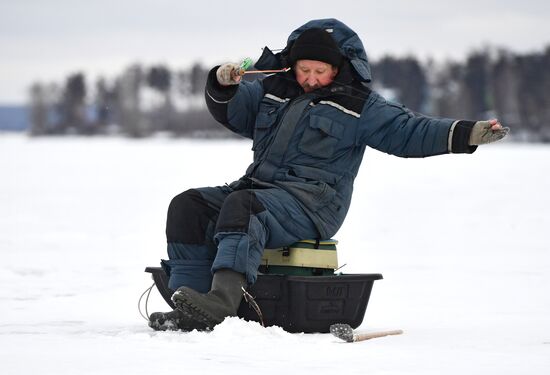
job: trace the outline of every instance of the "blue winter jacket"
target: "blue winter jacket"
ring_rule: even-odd
[[[205,93],[208,108],[214,117],[232,131],[253,140],[254,161],[248,168],[244,177],[259,187],[277,186],[290,192],[300,203],[317,227],[321,238],[331,238],[343,223],[351,201],[354,180],[358,172],[366,146],[401,157],[423,157],[450,153],[473,153],[476,146],[468,146],[467,140],[474,122],[432,118],[415,114],[400,104],[388,101],[367,86],[371,78],[367,57],[361,41],[354,32],[341,22],[333,19],[311,21],[290,34],[286,48],[278,55],[263,56],[257,64],[263,68],[284,66],[286,57],[293,42],[303,30],[318,26],[330,32],[339,46],[345,59],[333,84],[306,95],[291,71],[272,75],[252,82],[243,82],[235,86],[223,87],[218,84],[215,74],[217,67],[210,72]]]

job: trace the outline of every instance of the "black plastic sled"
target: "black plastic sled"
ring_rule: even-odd
[[[248,288],[247,292],[253,297],[260,310],[260,315],[244,298],[238,310],[238,317],[251,321],[263,322],[265,326],[280,326],[287,332],[328,333],[331,324],[342,323],[348,324],[355,329],[362,323],[371,293],[374,281],[383,278],[381,274],[333,274],[336,268],[336,241],[332,240],[323,242],[306,240],[281,249],[266,249],[262,261],[256,283]],[[151,273],[156,286],[164,299],[171,308],[175,308],[171,298],[173,291],[168,288],[168,278],[162,267],[146,267],[145,272]]]

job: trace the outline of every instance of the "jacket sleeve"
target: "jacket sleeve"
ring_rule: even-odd
[[[261,81],[257,80],[252,82],[242,81],[239,85],[225,86],[221,86],[218,82],[216,76],[216,72],[218,65],[209,72],[205,90],[205,98],[208,109],[214,118],[230,130],[242,136],[249,138],[253,138],[254,123],[263,94],[263,86]]]
[[[478,146],[468,146],[469,135],[474,122],[448,119],[438,119],[415,114],[403,105],[386,100],[374,91],[372,91],[361,114],[358,138],[359,143],[396,156],[405,157],[422,157],[438,155],[448,153],[473,153]]]

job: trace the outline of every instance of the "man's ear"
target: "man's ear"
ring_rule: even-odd
[[[338,67],[336,66],[332,66],[332,70],[331,79],[334,79],[338,73],[339,71]]]

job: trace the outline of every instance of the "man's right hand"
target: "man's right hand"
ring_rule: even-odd
[[[220,85],[225,86],[240,84],[239,83],[241,79],[241,76],[236,73],[240,70],[240,65],[235,63],[225,63],[218,68],[216,72],[216,76],[218,81]]]

